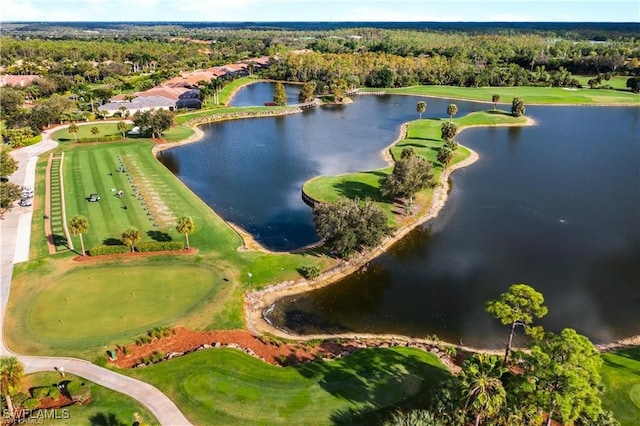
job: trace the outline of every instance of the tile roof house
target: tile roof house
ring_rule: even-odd
[[[14,75],[7,74],[3,75],[0,75],[0,87],[8,86],[17,87],[25,87],[35,82],[39,77],[38,75]]]
[[[109,117],[117,113],[122,112],[120,108],[125,107],[132,114],[139,111],[148,111],[154,109],[165,109],[173,112],[176,108],[176,100],[171,99],[161,96],[140,96],[128,102],[110,102],[100,106],[98,110],[105,112]]]

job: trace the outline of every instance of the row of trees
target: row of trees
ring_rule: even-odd
[[[526,284],[514,284],[497,299],[487,302],[487,311],[503,324],[509,326],[509,336],[504,357],[483,353],[475,354],[463,362],[461,373],[445,382],[429,407],[409,413],[398,414],[387,424],[392,425],[417,424],[430,426],[473,425],[538,425],[544,423],[548,426],[555,421],[564,424],[599,426],[613,426],[619,424],[611,413],[602,408],[600,396],[603,390],[599,372],[602,361],[599,353],[589,339],[572,329],[564,329],[559,334],[545,331],[540,326],[533,326],[535,319],[543,317],[547,312],[542,294]],[[530,338],[528,350],[512,350],[513,335],[518,327],[522,327]]]
[[[13,205],[13,203],[21,198],[22,191],[22,187],[12,182],[8,181],[8,177],[17,171],[18,167],[18,163],[17,162],[10,153],[11,150],[9,146],[3,144],[0,147],[0,218],[7,211],[11,209]]]
[[[80,215],[74,215],[70,221],[69,226],[69,231],[75,236],[79,236],[81,244],[82,256],[86,256],[86,252],[84,242],[83,235],[89,231],[89,223],[87,217]],[[184,235],[186,243],[186,248],[190,249],[189,239],[189,235],[195,231],[195,225],[192,218],[189,216],[183,216],[178,219],[176,227],[176,231]],[[131,252],[133,252],[136,244],[140,242],[142,235],[140,231],[134,227],[129,227],[122,232],[121,237],[122,243],[130,247]]]
[[[68,38],[45,39],[49,32],[38,33],[30,29],[28,33],[29,39],[19,39],[21,31],[12,31],[15,37],[2,37],[3,55],[0,61],[10,72],[21,74],[51,72],[71,76],[80,75],[89,81],[122,75],[124,71],[134,72],[173,68],[180,69],[205,68],[242,59],[264,55],[275,56],[287,51],[311,50],[325,54],[388,54],[401,57],[441,57],[453,59],[480,67],[513,64],[532,70],[537,66],[544,66],[551,70],[558,70],[561,66],[573,72],[589,74],[637,70],[640,54],[635,33],[608,31],[600,26],[598,37],[607,43],[592,43],[593,34],[575,27],[569,31],[559,28],[521,28],[518,32],[512,27],[500,33],[500,29],[494,26],[483,31],[471,28],[467,32],[462,28],[425,30],[366,28],[348,28],[332,30],[291,30],[231,29],[222,32],[214,29],[180,29],[181,38],[172,37],[165,29],[151,32],[142,38],[140,29],[120,31],[109,36],[103,28],[95,39],[81,40]],[[206,40],[210,42],[206,49],[193,39]]]

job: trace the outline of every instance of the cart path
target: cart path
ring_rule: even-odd
[[[117,373],[80,359],[62,357],[28,356],[14,353],[4,343],[4,316],[8,302],[14,264],[29,260],[29,251],[33,213],[33,207],[20,207],[16,205],[12,210],[4,214],[4,219],[0,221],[0,238],[2,242],[0,254],[0,355],[14,355],[25,365],[25,374],[41,371],[49,371],[62,367],[65,371],[87,379],[97,384],[132,397],[146,407],[162,425],[175,426],[191,424],[172,401],[163,393],[152,385]],[[40,143],[12,151],[11,155],[18,161],[19,167],[9,180],[19,185],[35,187],[35,173],[38,156],[56,147],[58,144],[49,137],[57,129],[69,126],[66,125],[47,130],[42,133],[43,139]]]

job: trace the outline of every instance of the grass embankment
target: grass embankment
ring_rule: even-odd
[[[412,398],[431,394],[449,374],[444,365],[433,355],[420,350],[405,348],[387,349],[363,349],[337,361],[321,362],[282,368],[268,364],[232,349],[215,349],[202,351],[143,369],[129,370],[128,374],[154,385],[174,400],[191,422],[197,425],[218,424],[230,425],[235,424],[375,424],[380,411]]]
[[[412,86],[414,87],[383,89],[388,93],[393,94],[420,95],[465,100],[491,102],[493,94],[500,94],[502,104],[511,104],[512,99],[516,97],[523,98],[525,105],[530,104],[558,105],[562,104],[573,105],[640,105],[640,95],[619,90],[605,89],[590,89],[586,88],[576,89],[549,87],[485,87],[473,88],[446,86]],[[363,91],[369,90],[376,91],[373,89],[363,89]]]
[[[63,380],[57,372],[40,372],[25,376],[23,383],[23,389],[27,390],[32,387],[49,386],[59,383],[64,380],[81,382],[91,387],[92,401],[85,405],[73,405],[64,407],[68,414],[68,418],[62,418],[61,408],[57,410],[58,418],[48,418],[44,415],[40,416],[36,414],[33,423],[48,425],[128,425],[140,420],[151,426],[159,424],[155,418],[146,408],[130,397],[108,389],[68,373]]]
[[[380,170],[352,173],[338,176],[322,177],[315,178],[305,183],[304,190],[308,195],[317,200],[331,202],[343,196],[352,198],[357,196],[362,199],[368,198],[377,203],[389,216],[391,222],[397,225],[398,218],[402,218],[400,210],[383,198],[380,192],[381,179],[392,172],[392,166]],[[438,151],[444,142],[441,138],[441,125],[449,119],[423,119],[410,122],[407,129],[407,136],[389,149],[394,160],[399,159],[403,149],[410,147],[433,164],[434,181],[438,181],[443,170],[443,166],[436,159]],[[459,127],[480,125],[485,126],[510,125],[524,125],[526,120],[524,117],[516,118],[504,111],[497,110],[473,113],[461,118],[453,120]],[[419,211],[429,206],[434,189],[430,188],[418,194],[415,201]],[[460,145],[451,163],[453,165],[469,157],[471,151]]]
[[[197,329],[236,329],[244,327],[242,295],[249,288],[260,288],[266,284],[299,278],[299,268],[313,264],[326,267],[334,263],[332,259],[312,254],[278,254],[255,251],[237,251],[243,242],[238,234],[151,155],[152,141],[141,139],[133,141],[90,144],[61,144],[56,150],[65,152],[64,173],[67,221],[76,214],[87,216],[90,230],[84,235],[86,249],[101,243],[119,243],[121,232],[130,225],[141,230],[143,241],[185,238],[175,230],[176,217],[186,214],[193,218],[196,229],[190,237],[191,245],[199,250],[196,255],[168,255],[114,260],[97,258],[88,263],[71,261],[71,251],[48,258],[42,221],[46,157],[41,158],[37,168],[38,196],[33,224],[32,262],[16,265],[6,321],[5,338],[9,346],[20,353],[68,355],[94,360],[104,352],[104,346],[131,342],[142,331],[153,326],[169,326],[178,324]],[[103,197],[100,202],[90,203],[85,198],[95,191]],[[200,288],[196,277],[203,277],[211,287]],[[117,172],[121,157],[129,174]],[[72,237],[76,250],[80,249],[80,237]],[[136,185],[143,200],[136,198],[132,185]],[[136,272],[126,275],[121,273],[135,266]],[[149,217],[141,202],[145,202],[152,213]],[[125,194],[121,199],[115,195],[121,188]],[[249,283],[247,272],[253,274]],[[173,299],[166,299],[172,293]]]
[[[622,426],[633,426],[637,425],[640,418],[640,347],[624,350],[616,352],[606,353],[602,355],[604,363],[601,369],[601,374],[605,387],[605,391],[603,395],[603,406],[613,412],[616,418],[620,421]]]

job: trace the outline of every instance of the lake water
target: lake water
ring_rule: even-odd
[[[600,343],[640,333],[640,108],[570,107],[527,107],[527,115],[537,120],[538,126],[522,128],[471,128],[459,134],[458,141],[480,153],[480,161],[454,173],[451,195],[439,217],[417,229],[362,271],[324,289],[281,300],[269,311],[268,319],[279,327],[301,333],[328,331],[390,332],[416,336],[436,334],[442,339],[487,347],[502,345],[507,331],[484,312],[486,301],[497,297],[513,283],[526,282],[544,294],[550,313],[539,323],[552,330],[572,327]],[[335,174],[381,167],[380,150],[396,139],[401,123],[417,118],[415,107],[418,98],[401,96],[357,97],[355,103],[342,107],[317,108],[294,116],[234,121],[205,126],[206,136],[202,142],[170,150],[171,161],[179,166],[179,177],[226,219],[246,228],[269,248],[292,249],[317,240],[311,219],[311,210],[300,201],[300,187],[307,179],[320,174]],[[427,98],[427,117],[443,117],[450,101]],[[269,84],[250,85],[254,104],[272,100]],[[455,101],[460,115],[491,107],[485,104]]]

